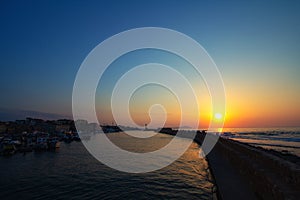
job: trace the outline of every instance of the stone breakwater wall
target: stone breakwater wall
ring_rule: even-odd
[[[220,138],[219,139],[213,150],[217,153],[222,155],[222,157],[226,158],[239,173],[248,182],[258,199],[300,199],[300,169],[299,165],[295,164],[261,149],[228,139]],[[199,133],[194,140],[199,144],[203,141],[204,135]],[[209,154],[208,159],[209,161]]]

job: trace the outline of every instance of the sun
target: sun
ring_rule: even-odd
[[[215,113],[214,117],[216,117],[214,118],[218,120],[222,119],[222,114],[220,113]]]

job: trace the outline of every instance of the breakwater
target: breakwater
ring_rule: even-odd
[[[209,164],[217,185],[218,197],[221,199],[276,199],[299,199],[300,193],[299,189],[300,181],[300,175],[299,158],[291,160],[285,158],[285,156],[279,156],[281,153],[276,153],[252,146],[236,141],[220,137],[214,148],[207,156]],[[198,130],[194,141],[201,145],[207,133]],[[177,131],[165,129],[164,133],[173,135]]]
[[[257,199],[298,199],[300,195],[299,189],[300,177],[300,168],[297,164],[284,159],[264,150],[235,141],[229,139],[219,138],[219,139],[212,152],[207,157],[212,166],[211,167],[217,182],[219,177],[215,174],[222,172],[223,174],[228,172],[221,167],[213,166],[215,159],[222,159],[229,163],[231,167],[238,176],[241,176],[241,180],[245,182],[245,187],[249,187],[250,195],[254,195]],[[227,184],[236,184],[229,180],[228,179]],[[239,185],[236,185],[231,188],[239,188]],[[221,193],[221,185],[217,184]]]

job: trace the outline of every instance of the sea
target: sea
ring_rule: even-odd
[[[152,172],[136,174],[121,172],[108,167],[97,160],[88,152],[81,142],[66,143],[62,142],[59,149],[54,152],[30,152],[25,154],[19,153],[9,157],[0,157],[0,200],[13,199],[100,199],[208,199],[212,199],[214,184],[206,159],[199,157],[199,145],[193,142],[185,153],[176,161],[170,165],[162,169]],[[171,140],[172,136],[158,133],[149,140],[142,143],[135,142],[125,139],[121,133],[110,133],[109,136],[115,143],[126,148],[136,152],[143,151],[149,151],[160,148]],[[182,142],[188,139],[181,138]],[[98,137],[96,133],[93,137]]]
[[[284,127],[276,128],[225,128],[221,131],[229,136],[225,136],[228,138],[252,145],[281,152],[288,153],[296,155],[300,157],[300,127]]]
[[[12,199],[213,199],[214,182],[206,159],[199,157],[200,148],[199,145],[193,142],[185,153],[176,161],[170,165],[162,169],[152,172],[137,174],[122,172],[118,171],[107,166],[98,161],[89,153],[81,142],[66,143],[62,142],[59,149],[54,152],[31,152],[24,154],[18,153],[9,157],[0,157],[0,188],[1,200]],[[227,138],[250,144],[251,145],[283,152],[288,152],[300,156],[300,127],[292,128],[224,128],[223,131]],[[134,152],[149,152],[160,148],[169,143],[173,136],[149,131],[150,135],[156,135],[149,140],[141,142],[137,140],[132,141],[125,138],[123,133],[109,133],[108,136],[115,144],[126,150]],[[183,143],[188,139],[180,138]],[[142,131],[135,134],[146,134]],[[98,135],[95,134],[93,139],[97,139]]]

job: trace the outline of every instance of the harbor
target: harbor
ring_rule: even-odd
[[[296,199],[300,196],[298,188],[300,181],[300,161],[299,157],[284,150],[280,152],[240,142],[230,133],[223,133],[219,138],[214,148],[205,158],[209,170],[210,182],[213,185],[210,190],[210,194],[213,199],[268,199]],[[60,153],[60,148],[67,148],[62,150],[63,152],[68,151],[68,144],[78,146],[76,143],[81,144],[81,139],[73,126],[76,125],[70,120],[59,120],[51,122],[53,128],[49,128],[49,122],[38,119],[27,118],[21,126],[25,129],[29,127],[34,130],[32,133],[23,132],[19,133],[2,134],[0,139],[1,155],[6,157],[15,154],[21,153],[21,155],[31,156],[26,154],[32,152],[55,152],[57,157]],[[86,126],[90,126],[90,130],[94,130],[91,140],[97,138],[97,134],[108,134],[109,138],[113,140],[119,140],[126,148],[128,145],[128,138],[122,140],[122,129],[115,125],[102,125],[103,131],[98,131],[94,124],[88,124],[86,121]],[[195,138],[190,138],[190,131],[182,131],[180,135],[186,140],[193,139],[200,149],[204,139],[209,134],[204,130],[197,130]],[[166,128],[157,129],[157,134],[170,135],[165,142],[177,135],[178,129]],[[42,132],[40,128],[41,125],[48,127],[48,131],[51,129],[50,133]],[[69,144],[73,142],[74,140],[76,144]],[[16,129],[20,128],[17,124]],[[144,131],[139,130],[142,134]],[[32,125],[33,122],[37,124]]]
[[[227,200],[232,199],[296,199],[300,196],[298,186],[300,182],[300,160],[298,156],[290,153],[285,150],[277,151],[256,146],[251,143],[247,144],[236,140],[235,134],[229,133],[224,133],[220,135],[215,146],[202,162],[206,162],[208,169],[207,179],[211,183],[210,192],[211,198]],[[20,153],[20,155],[24,155],[32,157],[32,152],[45,152],[46,157],[50,152],[57,152],[52,156],[59,156],[61,151],[66,153],[71,146],[78,148],[83,149],[80,136],[76,131],[72,131],[75,125],[72,120],[60,120],[49,122],[38,119],[28,118],[22,122],[23,130],[30,128],[34,131],[31,133],[24,132],[20,133],[2,133],[0,139],[1,155],[5,157]],[[106,134],[113,141],[125,146],[121,148],[127,148],[132,144],[138,144],[142,147],[135,146],[131,149],[137,150],[145,147],[142,142],[128,140],[128,136],[124,137],[122,129],[116,125],[103,125],[96,128],[94,124],[89,124],[85,122],[86,126],[90,127],[90,130],[94,130],[93,134],[87,139],[92,140],[98,139],[97,134]],[[177,133],[177,129],[165,127],[166,128],[157,129],[155,137],[160,139],[152,139],[149,147],[153,148],[155,143],[167,144]],[[182,141],[193,139],[194,141],[193,147],[195,148],[194,152],[201,150],[201,146],[205,137],[209,134],[204,130],[198,130],[195,137],[191,138],[189,129],[181,132]],[[15,129],[19,129],[20,122],[14,123]],[[144,134],[150,130],[134,130]],[[42,132],[41,125],[43,128],[48,127],[48,132]],[[98,131],[100,127],[104,130]],[[8,125],[11,129],[12,124]],[[6,131],[11,130],[7,127]],[[198,161],[199,157],[194,159]],[[14,155],[18,158],[20,156]]]
[[[214,185],[208,165],[207,161],[198,157],[199,148],[197,143],[193,143],[187,150],[184,155],[171,165],[163,169],[148,173],[136,174],[126,173],[115,170],[103,164],[94,158],[86,149],[81,142],[70,142],[72,143],[61,142],[59,151],[30,152],[25,155],[18,153],[8,157],[0,156],[0,183],[1,199],[5,200],[16,199],[79,199],[153,199],[181,199],[179,198],[209,200],[213,198]],[[120,146],[129,148],[133,151],[138,151],[141,149],[148,151],[161,146],[169,142],[174,137],[166,134],[159,134],[148,141],[143,143],[134,143],[130,141],[120,132],[108,133],[112,140],[117,140]],[[91,139],[95,140],[100,139],[101,134],[93,134]],[[182,139],[183,143],[187,139]]]
[[[21,153],[25,154],[33,151],[37,152],[46,151],[55,151],[59,150],[61,142],[69,143],[73,141],[77,141],[77,142],[81,140],[77,132],[73,121],[65,119],[49,121],[42,120],[42,119],[27,118],[24,120],[17,120],[13,122],[0,122],[0,155],[5,156],[10,156],[16,153]]]

